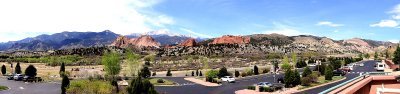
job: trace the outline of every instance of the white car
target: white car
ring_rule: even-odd
[[[360,63],[359,66],[364,66],[364,64],[362,63]]]
[[[225,77],[221,77],[222,82],[223,81],[230,82],[235,82],[235,78],[234,78],[230,76],[223,76]]]
[[[385,64],[381,63],[377,63],[376,67],[374,68],[378,71],[384,71],[385,67]]]

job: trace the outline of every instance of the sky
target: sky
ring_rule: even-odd
[[[400,39],[400,0],[250,0],[148,0],[0,0],[0,42],[14,41],[43,34],[52,34],[65,31],[94,32],[100,32],[106,30],[110,30],[118,34],[125,35],[136,33],[142,33],[161,30],[196,37],[210,38],[225,35],[239,35],[262,34],[278,33],[290,36],[299,35],[313,35],[331,38],[337,40],[355,38],[361,38],[385,41],[398,42]]]

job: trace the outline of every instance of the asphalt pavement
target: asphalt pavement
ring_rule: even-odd
[[[0,91],[0,94],[60,94],[61,92],[61,85],[56,83],[43,83],[45,82],[32,83],[20,81],[8,80],[4,78],[0,78],[0,85],[6,86],[9,88],[8,90]]]

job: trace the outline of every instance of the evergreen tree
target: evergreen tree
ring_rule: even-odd
[[[193,70],[191,74],[193,77],[195,74]]]
[[[60,67],[60,72],[59,72],[61,76],[64,75],[65,70],[65,66],[63,62]]]
[[[149,78],[151,75],[151,73],[148,67],[146,65],[145,68],[144,66],[142,70],[141,68],[141,77],[145,78]]]
[[[306,77],[312,73],[313,72],[309,69],[308,65],[307,68],[306,66],[302,74],[302,77]]]
[[[32,77],[35,77],[37,74],[37,70],[33,65],[29,65],[26,69],[25,71],[25,75]]]
[[[2,74],[5,75],[6,73],[6,66],[4,65],[2,65],[1,70]]]
[[[200,71],[199,74],[199,76],[203,76],[202,71]]]
[[[378,54],[375,50],[374,56],[374,60],[378,60]]]
[[[66,88],[69,86],[70,82],[67,76],[63,76],[61,87],[62,92],[60,93],[62,94],[66,94]]]
[[[239,77],[240,75],[239,71],[235,70],[235,77]]]
[[[127,90],[128,94],[158,94],[156,90],[155,90],[153,85],[151,84],[149,80],[146,79],[142,80],[143,79],[139,76],[138,76],[134,78],[129,85],[126,90]],[[141,74],[140,72],[139,74]]]
[[[328,66],[324,69],[326,69],[325,72],[325,80],[332,80],[333,75],[333,71],[331,66]]]
[[[171,70],[169,69],[168,68],[166,75],[167,76],[172,76]]]
[[[196,72],[196,76],[199,76],[199,72],[197,68]]]
[[[254,74],[257,75],[259,74],[259,70],[256,64],[254,67]]]
[[[294,78],[292,78],[292,74],[293,74],[291,70],[289,69],[288,68],[285,72],[285,73],[284,79],[285,87],[291,87],[293,82]]]
[[[390,57],[388,50],[386,50],[385,53],[385,58],[387,59],[391,58]]]
[[[229,76],[229,74],[226,68],[224,67],[223,67],[219,70],[218,77],[219,78],[226,76]]]
[[[301,84],[301,78],[299,73],[296,69],[292,75],[292,78],[295,78],[292,80],[294,80],[292,84],[294,85],[292,86],[296,86]],[[303,77],[304,77],[304,76],[303,75]]]
[[[18,62],[15,68],[15,73],[17,74],[21,74],[22,73],[21,68],[19,62]]]
[[[395,52],[394,53],[394,58],[392,59],[395,64],[400,64],[400,47],[397,47]]]

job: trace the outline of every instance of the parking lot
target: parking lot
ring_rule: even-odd
[[[0,94],[60,94],[61,92],[61,85],[58,83],[43,83],[45,82],[32,83],[20,81],[8,80],[5,78],[0,78],[0,85],[6,86],[10,89],[8,90],[0,91]]]

